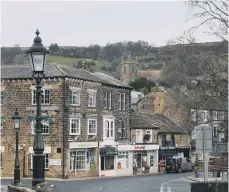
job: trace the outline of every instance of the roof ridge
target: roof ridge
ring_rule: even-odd
[[[140,113],[135,112],[136,114],[137,115],[150,124],[156,127],[159,127],[157,126],[151,122],[146,119],[146,118],[139,114]]]
[[[59,64],[53,63],[50,64],[53,65],[61,74],[62,72],[62,74],[67,76],[67,74],[62,71],[58,65]]]

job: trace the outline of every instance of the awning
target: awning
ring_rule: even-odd
[[[113,156],[118,155],[118,151],[116,147],[103,147],[105,148],[100,148],[100,155],[103,156]]]

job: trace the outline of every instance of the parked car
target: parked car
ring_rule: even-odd
[[[191,171],[195,170],[194,169],[194,166],[189,158],[184,157],[180,157],[174,156],[175,157],[170,157],[166,159],[166,165],[165,170],[167,173],[172,172],[180,173],[183,172],[188,171],[186,172]]]

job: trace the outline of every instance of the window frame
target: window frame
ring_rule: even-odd
[[[51,89],[47,88],[42,88],[41,91],[42,91],[41,98],[41,105],[50,105],[51,103]],[[37,105],[36,96],[36,89],[32,89],[32,105]],[[49,91],[49,95],[48,93],[49,99],[48,97],[49,102],[47,103],[45,103],[45,91]],[[44,102],[42,102],[43,99]]]
[[[136,129],[136,140],[135,138],[136,143],[143,143],[143,135],[142,130]],[[139,136],[139,137],[138,138],[138,136]]]
[[[224,121],[225,117],[224,119],[225,115],[225,112],[223,111],[219,111],[218,114],[218,120],[220,121]]]
[[[69,120],[69,124],[70,122],[69,127],[69,135],[80,135],[81,133],[81,119],[78,117],[71,117]],[[72,121],[74,120],[78,120],[78,128],[75,128],[76,130],[79,129],[79,131],[75,133],[72,132]]]
[[[88,107],[96,107],[96,104],[97,92],[93,91],[88,91]],[[92,101],[89,100],[92,99]]]
[[[4,123],[2,119],[0,121],[1,121],[0,124],[1,122],[0,127],[0,135],[4,134],[3,133],[4,127]]]
[[[102,135],[105,137],[102,137],[106,140],[107,139],[115,139],[115,119],[104,119],[103,122],[103,130],[104,134]],[[106,122],[108,122],[107,126],[108,124],[107,128],[106,126]],[[108,129],[108,134],[109,136],[107,137],[107,131]]]
[[[119,110],[122,110],[122,93],[119,93],[119,100],[118,98],[119,106]]]
[[[107,101],[109,105],[109,109],[113,108],[111,107],[112,103],[112,92],[110,91],[111,92],[107,92],[109,93],[108,96],[108,101]]]
[[[41,122],[42,136],[43,135],[49,135],[50,133],[50,122],[51,121],[47,120],[49,125],[48,124],[48,128],[44,127],[42,127],[42,126],[46,126],[47,125],[42,125],[42,124]],[[31,134],[34,134],[32,135],[36,134],[35,130],[36,132],[36,121],[34,120],[32,121],[31,122]],[[43,133],[44,129],[48,129],[48,133],[44,133],[44,131]],[[41,113],[41,115],[47,115],[47,113]]]
[[[126,110],[126,93],[122,93],[122,110]]]
[[[105,90],[104,97],[104,109],[107,109],[108,105],[106,104],[108,104],[107,99],[108,92],[106,91]]]
[[[48,156],[51,154],[47,153],[44,153],[45,157],[45,170],[49,170],[50,157]],[[31,168],[29,169],[33,169],[33,154],[35,153],[30,153],[31,166],[30,164]],[[49,162],[46,162],[47,161]]]
[[[126,121],[124,120],[120,120],[120,126],[118,130],[119,133],[121,133],[121,137],[119,137],[117,138],[126,139],[127,137],[126,127],[125,124],[126,126]],[[125,137],[123,133],[124,129],[125,130],[124,134],[125,132]]]
[[[70,165],[69,170],[72,171],[85,171],[86,169],[87,153],[87,151],[82,149],[83,150],[78,149],[80,150],[70,150]],[[83,152],[84,154],[84,162],[83,168],[84,169],[76,169],[77,161],[78,161],[77,158],[78,155],[76,154],[79,152]],[[72,160],[72,156],[71,153],[75,153],[74,160]],[[80,159],[80,161],[80,162],[83,162],[82,159]],[[81,154],[80,157],[83,157]]]
[[[3,158],[2,151],[0,151],[0,169],[3,168]]]
[[[88,135],[97,135],[97,119],[87,119],[87,125],[88,131]],[[89,132],[90,128],[89,130],[90,121],[95,121],[95,133],[91,133]]]
[[[72,87],[70,88],[71,94],[70,105],[75,106],[80,106],[81,102],[80,95],[81,97],[81,89],[76,87]],[[75,96],[75,99],[76,103],[72,103],[73,100],[73,96]],[[78,104],[77,101],[77,94],[78,96]],[[75,94],[72,93],[75,92]]]
[[[4,91],[1,91],[0,95],[1,93],[1,100],[0,105],[3,105],[4,103]]]

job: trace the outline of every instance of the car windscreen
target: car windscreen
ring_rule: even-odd
[[[167,158],[166,160],[166,164],[169,165],[176,164],[176,159],[172,158]]]

